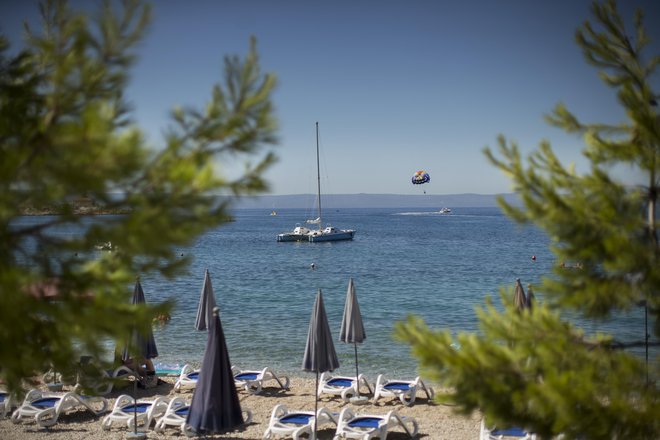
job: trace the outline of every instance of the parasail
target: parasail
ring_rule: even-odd
[[[412,183],[417,185],[420,184],[424,184],[429,182],[430,180],[430,176],[426,171],[420,170],[415,173],[412,178]]]

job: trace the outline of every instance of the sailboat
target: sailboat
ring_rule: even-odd
[[[304,226],[297,224],[293,231],[277,235],[277,242],[298,241],[320,242],[329,241],[337,241],[352,240],[356,231],[348,229],[339,229],[329,225],[324,228],[322,222],[321,194],[320,183],[319,141],[318,130],[318,121],[316,124],[316,147],[317,169],[317,194],[318,216],[316,219],[307,221],[307,223],[317,225],[318,229],[312,230]]]

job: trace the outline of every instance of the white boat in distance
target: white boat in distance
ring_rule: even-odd
[[[308,224],[317,224],[319,229],[313,230],[299,224],[296,225],[293,231],[285,233],[278,234],[277,239],[278,242],[302,241],[317,242],[352,240],[356,230],[345,230],[336,228],[328,225],[323,229],[322,220],[320,177],[319,150],[318,121],[316,124],[316,145],[317,167],[317,194],[318,216],[316,219],[307,221]]]
[[[451,214],[451,209],[446,207],[444,207],[439,210],[440,215],[441,214]]]

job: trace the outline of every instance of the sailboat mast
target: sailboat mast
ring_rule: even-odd
[[[319,139],[318,126],[318,122],[316,122],[316,148],[317,170],[317,190],[318,212],[318,217],[319,221],[318,225],[319,231],[322,230],[321,209],[321,200],[320,179],[320,175],[319,152]]]

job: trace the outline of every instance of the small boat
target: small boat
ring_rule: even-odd
[[[109,240],[108,242],[102,243],[95,245],[95,249],[100,250],[107,251],[111,251],[116,250],[116,244],[114,247],[113,245]]]
[[[343,230],[328,225],[324,228],[322,224],[321,198],[320,177],[319,150],[318,121],[316,124],[316,148],[317,170],[317,194],[318,216],[316,219],[307,221],[307,223],[319,225],[317,230],[311,230],[298,224],[296,226],[292,232],[279,234],[277,237],[277,242],[290,241],[303,241],[316,242],[335,241],[352,240],[356,230]]]
[[[273,210],[274,211],[271,211],[270,215],[272,216],[276,216],[277,214],[277,212]]]
[[[309,234],[312,232],[309,228],[302,226],[298,223],[297,223],[293,230],[294,231],[278,234],[277,239],[278,242],[286,242],[305,241],[309,241]]]
[[[440,215],[441,214],[451,214],[451,209],[446,207],[444,207],[439,210]]]

